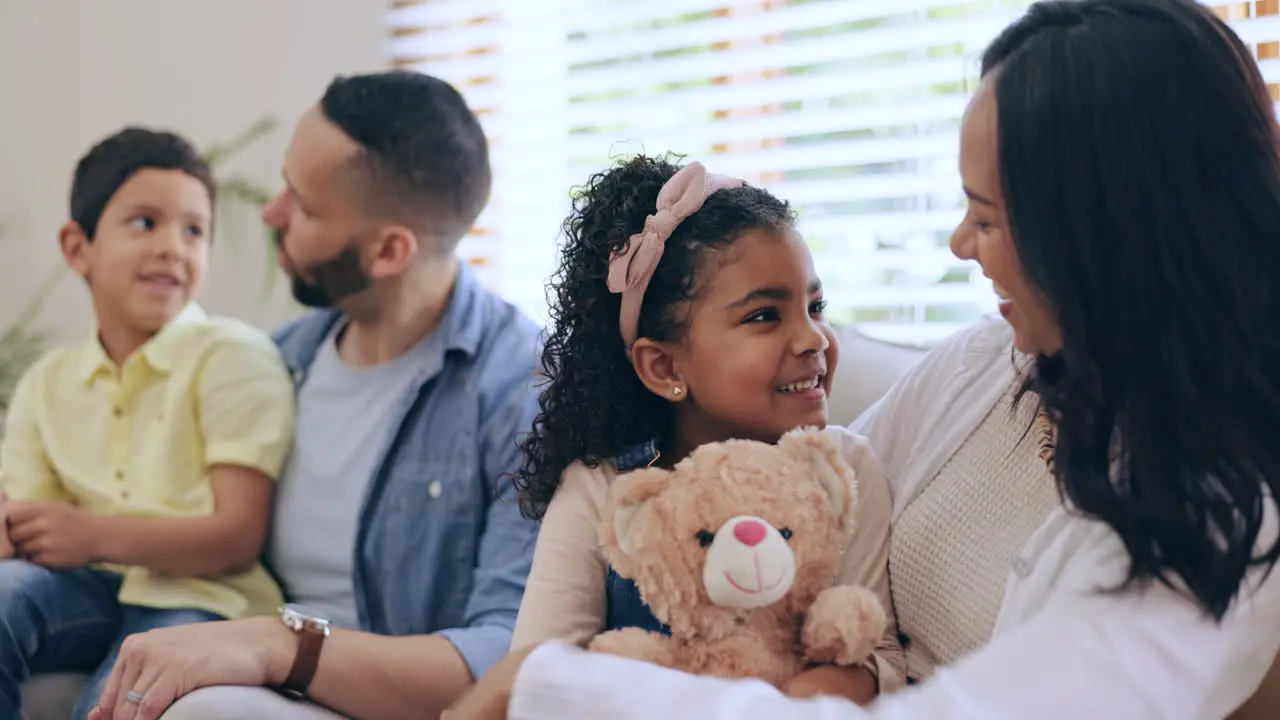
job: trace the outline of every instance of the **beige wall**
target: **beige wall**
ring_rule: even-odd
[[[240,132],[263,115],[275,115],[280,122],[275,131],[227,166],[274,190],[278,183],[280,159],[292,124],[334,74],[380,68],[384,0],[3,0],[0,4],[0,227],[0,327],[15,315],[48,271],[62,262],[56,247],[56,228],[65,220],[68,183],[75,161],[94,141],[130,122],[176,129],[202,147]],[[268,274],[274,272],[256,222],[244,217],[238,234],[220,233],[203,302],[210,309],[269,326],[296,313],[281,282],[270,295],[264,291]],[[60,281],[41,319],[62,340],[79,338],[93,327],[88,304],[77,279],[69,275]]]

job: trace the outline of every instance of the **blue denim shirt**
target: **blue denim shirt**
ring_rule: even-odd
[[[465,264],[461,269],[441,326],[440,360],[425,365],[398,407],[400,415],[386,443],[362,504],[353,563],[357,615],[363,631],[396,636],[438,633],[453,642],[476,679],[507,653],[532,559],[537,525],[521,517],[509,475],[521,466],[518,437],[530,431],[536,410],[535,376],[540,349],[540,329],[518,310],[484,288]],[[274,336],[299,388],[322,342],[341,314],[335,311],[319,311],[283,327]]]
[[[610,566],[606,576],[606,617],[605,630],[615,630],[631,626],[665,635],[670,635],[670,629],[658,620],[641,597],[639,590],[633,581],[618,575]],[[655,441],[651,440],[625,447],[614,460],[618,474],[624,473],[651,465],[658,455]]]

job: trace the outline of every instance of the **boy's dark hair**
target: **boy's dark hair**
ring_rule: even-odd
[[[619,319],[621,296],[610,291],[606,283],[611,253],[622,249],[632,234],[642,231],[646,217],[654,213],[659,190],[680,168],[667,159],[638,156],[591,177],[574,198],[572,211],[562,227],[565,238],[558,267],[549,287],[551,328],[542,355],[542,367],[550,379],[539,398],[540,410],[531,433],[522,443],[524,463],[515,481],[520,491],[521,511],[531,519],[541,519],[566,467],[579,458],[590,466],[615,456],[626,445],[655,438],[663,440],[671,421],[672,406],[646,388],[637,377],[620,334]],[[638,336],[664,341],[680,340],[687,328],[689,303],[704,286],[697,273],[709,253],[728,246],[750,229],[788,230],[795,224],[791,207],[760,188],[746,186],[713,192],[699,210],[681,223],[666,242],[663,255],[645,292],[638,325]]]
[[[130,126],[105,138],[92,147],[76,165],[70,196],[70,218],[77,223],[89,241],[93,240],[104,208],[121,186],[141,169],[179,170],[200,181],[208,191],[211,203],[216,201],[216,187],[209,165],[189,142],[175,133]]]
[[[353,161],[354,183],[360,202],[374,212],[436,236],[441,243],[432,249],[441,254],[451,253],[488,202],[491,182],[487,140],[480,123],[457,90],[440,79],[417,72],[395,70],[333,79],[320,101],[321,113],[363,149]]]

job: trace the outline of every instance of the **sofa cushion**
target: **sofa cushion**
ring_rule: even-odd
[[[924,349],[874,339],[848,326],[835,328],[840,345],[840,357],[833,383],[829,407],[829,420],[831,424],[848,425],[876,401],[910,368],[924,356]]]
[[[88,679],[87,675],[75,673],[52,673],[35,675],[22,684],[21,690],[24,720],[65,720],[71,716],[75,704]]]

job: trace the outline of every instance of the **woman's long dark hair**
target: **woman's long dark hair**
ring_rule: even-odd
[[[640,156],[619,161],[616,165],[592,176],[577,194],[563,228],[564,241],[557,270],[549,286],[551,327],[542,352],[542,367],[550,380],[540,394],[533,430],[520,445],[525,461],[515,480],[522,512],[531,519],[541,519],[558,486],[564,469],[579,459],[591,467],[616,455],[626,445],[666,435],[673,417],[671,404],[642,385],[622,341],[619,323],[621,297],[608,289],[606,281],[611,254],[625,247],[631,235],[642,231],[646,217],[656,212],[657,194],[680,167],[669,158]],[[785,230],[794,226],[792,208],[763,189],[746,186],[713,192],[698,211],[679,224],[668,241],[644,296],[638,326],[639,336],[664,341],[681,340],[687,324],[687,304],[705,285],[696,277],[704,259],[752,229]]]
[[[1250,52],[1224,23],[1192,0],[1086,0],[1039,3],[995,40],[983,56],[982,73],[994,85],[998,114],[999,162],[1013,240],[1028,278],[1046,299],[1062,330],[1062,352],[1040,360],[1030,385],[1058,423],[1056,466],[1060,488],[1073,507],[1115,529],[1132,560],[1124,586],[1156,580],[1184,592],[1217,620],[1228,610],[1251,566],[1275,566],[1280,545],[1263,531],[1264,515],[1280,490],[1280,149],[1272,102]]]

